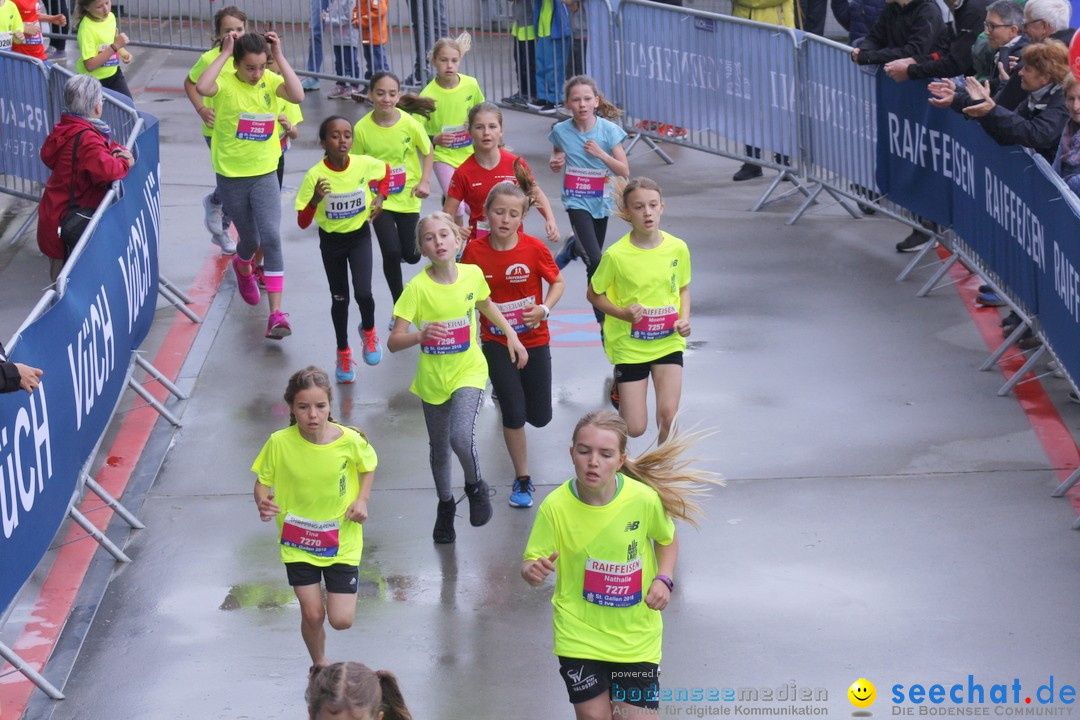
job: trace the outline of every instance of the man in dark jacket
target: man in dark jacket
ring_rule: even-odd
[[[29,393],[33,391],[39,384],[43,371],[39,369],[19,363],[9,362],[2,343],[0,343],[0,393],[7,393],[22,389]]]
[[[883,11],[885,6],[884,0],[831,0],[831,8],[834,16],[841,26],[848,32],[850,44],[854,45],[861,39],[867,35]]]
[[[972,48],[978,36],[983,30],[986,17],[986,0],[944,0],[953,17],[946,22],[940,43],[943,48],[922,56],[912,56],[892,61],[885,65],[885,72],[895,81],[919,78],[951,77],[973,73]]]
[[[883,64],[902,58],[928,56],[934,51],[943,28],[941,13],[934,0],[888,0],[886,7],[871,30],[851,53],[852,60],[859,65],[870,65]]]

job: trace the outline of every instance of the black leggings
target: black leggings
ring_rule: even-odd
[[[121,69],[117,67],[117,72],[111,76],[100,81],[103,87],[126,96],[133,99],[132,93],[128,87],[123,73]]]
[[[319,229],[321,255],[332,299],[331,315],[334,326],[338,351],[348,349],[349,274],[351,268],[353,293],[360,310],[363,329],[369,330],[375,327],[375,304],[371,289],[372,267],[372,254],[369,222],[365,222],[360,229],[347,233],[332,233]]]
[[[590,281],[601,259],[606,233],[608,218],[594,218],[588,211],[579,209],[569,209],[567,212],[579,249],[585,256],[587,284]],[[603,326],[603,313],[594,309],[594,313],[599,323]]]
[[[395,304],[404,290],[401,269],[402,260],[411,265],[418,263],[421,257],[416,246],[416,230],[420,213],[406,213],[384,210],[372,221],[380,248],[382,257],[383,272],[392,295]]]
[[[483,341],[482,348],[488,363],[489,375],[501,411],[503,428],[520,429],[527,422],[535,427],[543,427],[552,420],[551,357],[549,344],[528,349],[528,361],[525,367],[519,370],[510,360],[509,352],[506,346],[496,341]]]

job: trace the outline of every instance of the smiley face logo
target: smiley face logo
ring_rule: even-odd
[[[873,684],[861,677],[848,688],[848,697],[853,706],[857,708],[866,708],[873,704],[876,698],[876,690]]]

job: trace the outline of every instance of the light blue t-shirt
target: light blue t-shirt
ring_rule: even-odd
[[[621,127],[605,119],[598,117],[592,129],[585,133],[579,132],[570,118],[555,125],[549,133],[548,138],[551,143],[565,152],[564,178],[561,196],[565,209],[579,209],[588,211],[594,219],[608,217],[613,209],[611,190],[612,173],[601,160],[590,155],[583,150],[587,140],[593,140],[609,154],[628,135]]]

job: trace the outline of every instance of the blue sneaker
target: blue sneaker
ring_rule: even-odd
[[[336,381],[341,384],[350,384],[355,382],[356,373],[354,364],[351,353],[351,347],[337,352],[337,358],[335,372]]]
[[[985,307],[999,307],[1006,306],[1007,302],[996,293],[991,291],[989,292],[979,292],[976,298],[976,303]]]
[[[372,366],[377,365],[381,361],[382,353],[378,337],[375,329],[365,330],[361,327],[360,331],[363,341],[363,349],[362,353],[364,361],[367,365]]]
[[[509,499],[509,506],[519,508],[530,508],[533,504],[532,493],[535,489],[531,481],[530,476],[522,476],[515,479]]]

